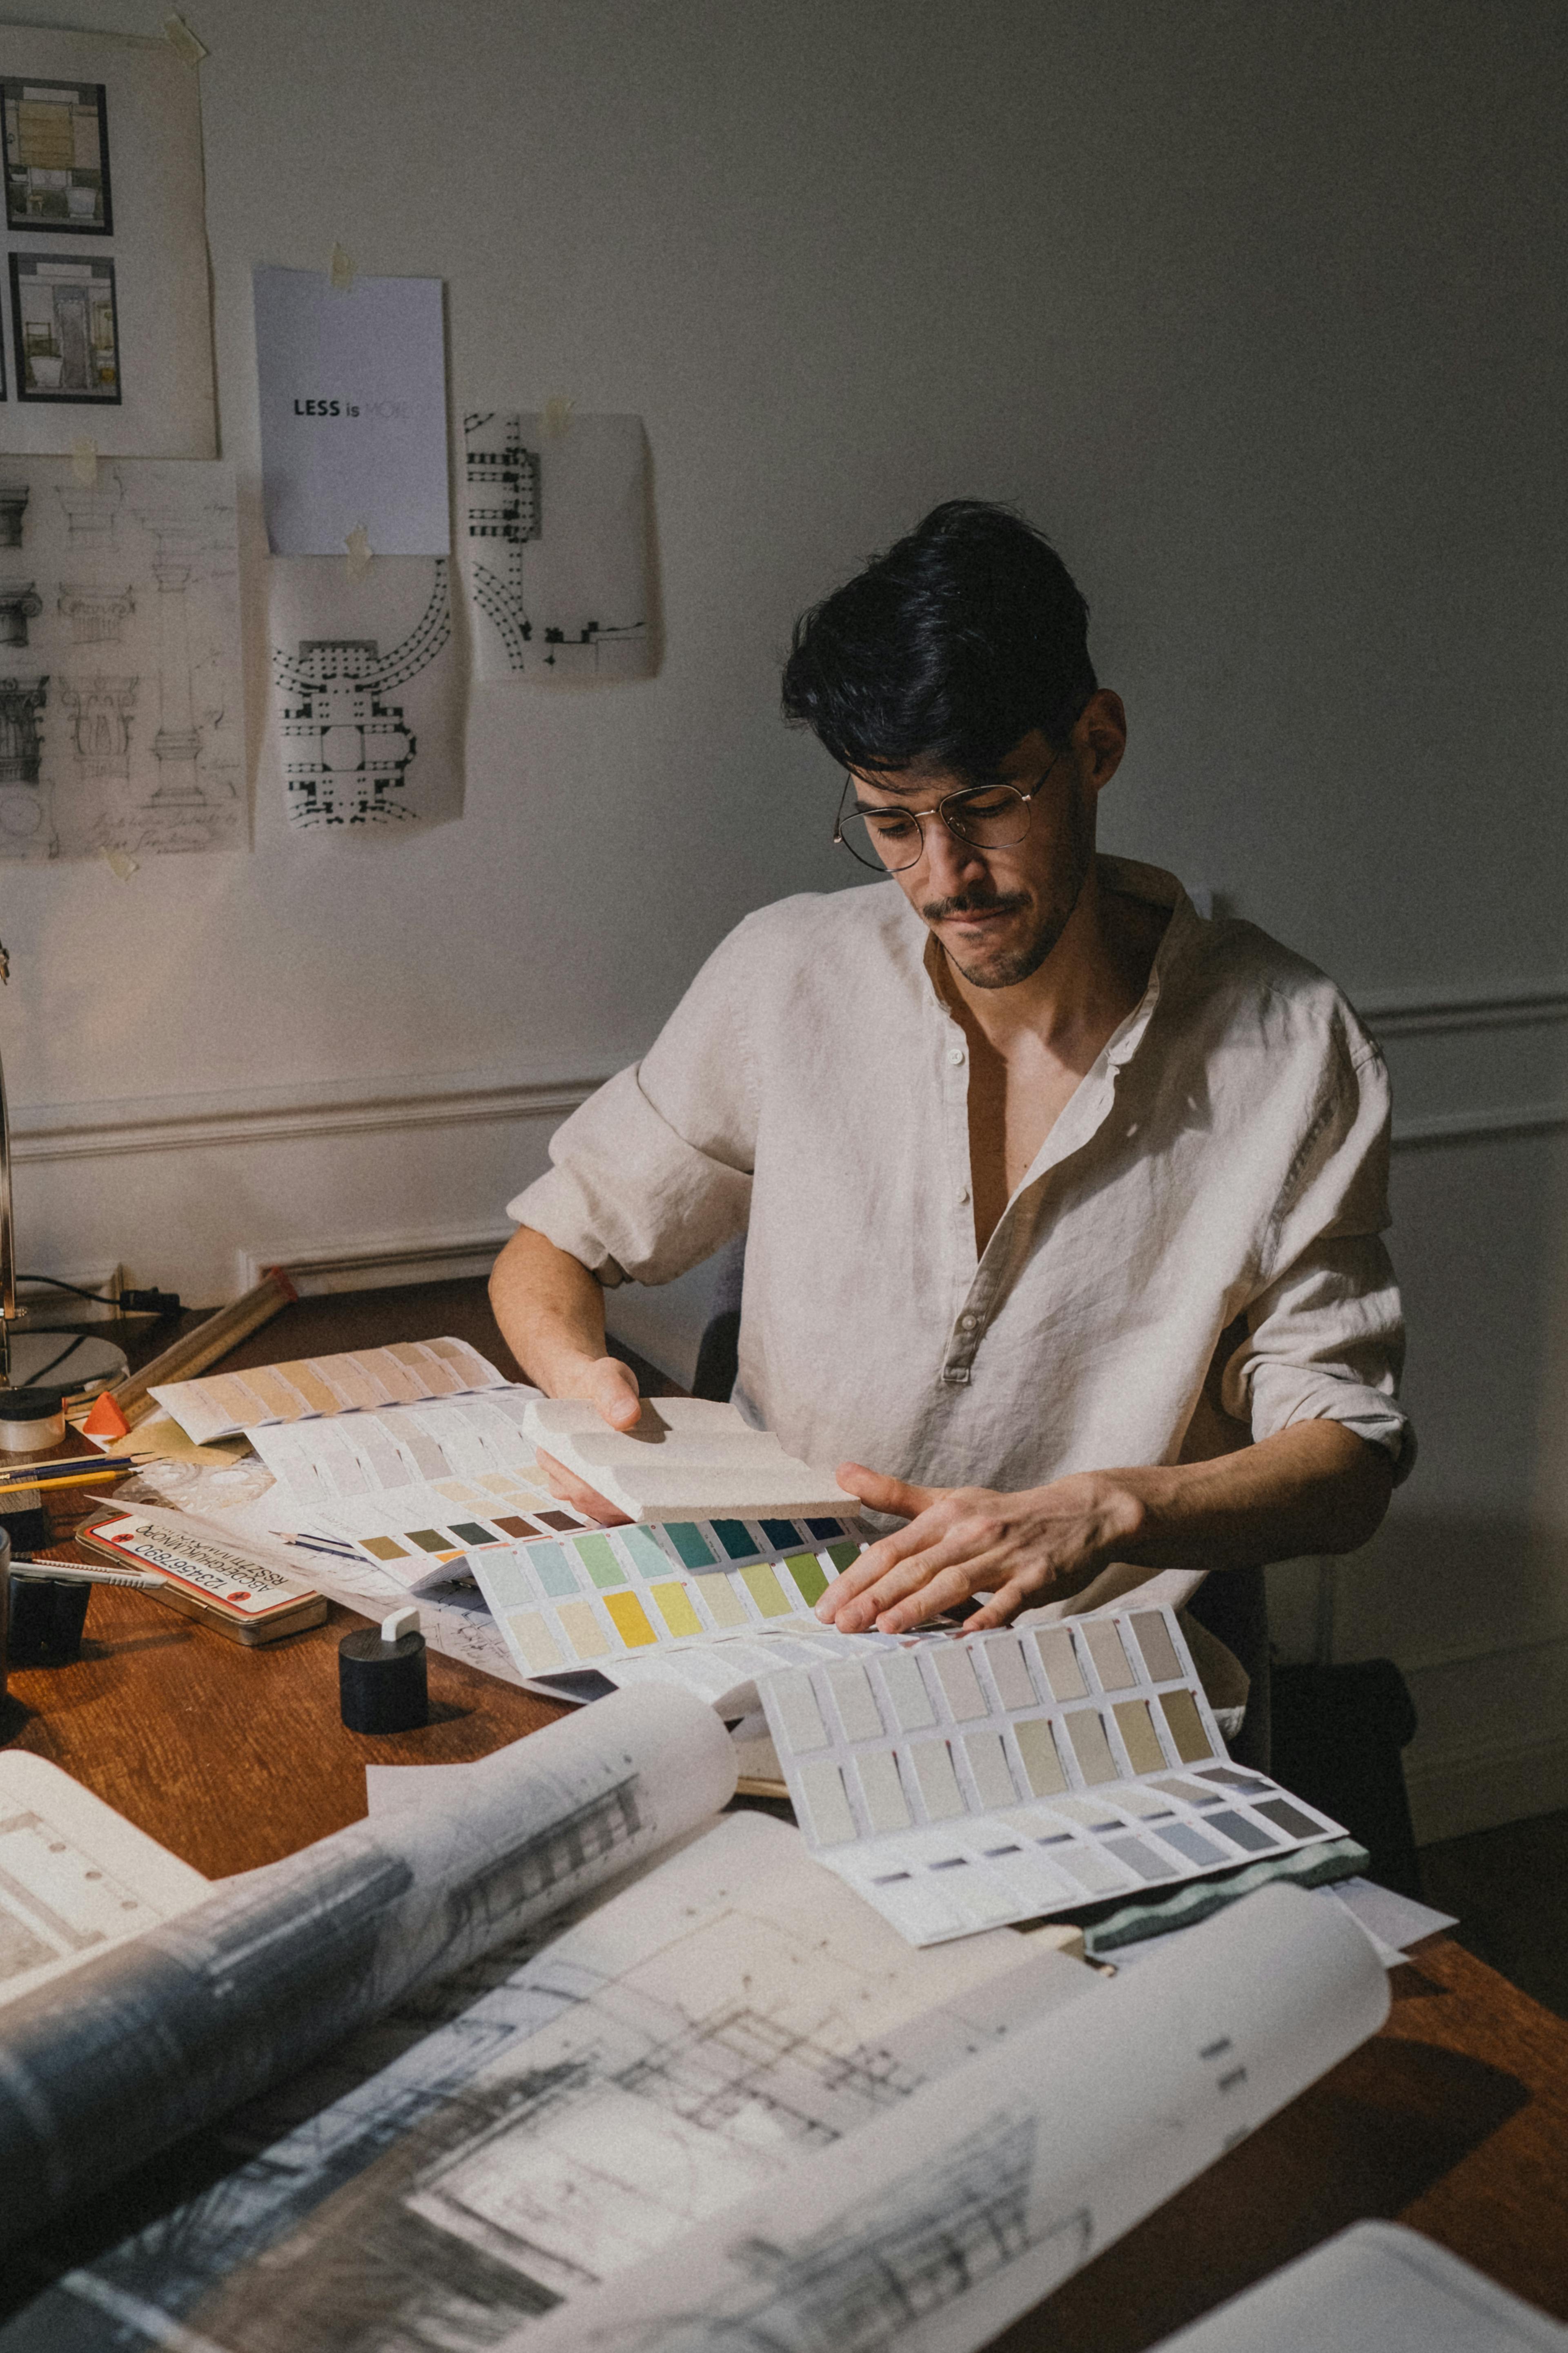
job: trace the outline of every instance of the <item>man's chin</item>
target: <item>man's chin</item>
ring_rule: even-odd
[[[994,944],[952,935],[955,927],[942,926],[943,948],[960,976],[972,986],[984,989],[997,989],[1015,986],[1031,976],[1046,960],[1055,944],[1055,936],[1018,938],[1016,926],[997,924],[998,936]]]

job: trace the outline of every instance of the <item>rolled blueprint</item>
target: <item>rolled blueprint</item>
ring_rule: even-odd
[[[1267,1888],[1173,1941],[1086,1999],[985,2052],[641,2263],[632,2264],[504,2342],[498,2352],[559,2353],[566,2348],[631,2353],[796,2353],[897,2342],[900,2353],[973,2353],[1376,2031],[1390,2006],[1384,1973],[1369,1940],[1342,1906],[1290,1888]]]
[[[0,2010],[0,2244],[15,2243],[48,2215],[296,2070],[428,1978],[450,1972],[624,1871],[714,1814],[734,1792],[735,1749],[715,1713],[683,1690],[653,1687],[616,1694],[455,1775],[452,1798],[378,1814],[280,1862],[222,1883],[205,1902]]]

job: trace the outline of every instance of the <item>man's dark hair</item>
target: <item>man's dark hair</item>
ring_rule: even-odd
[[[918,526],[797,622],[783,680],[783,708],[788,723],[811,728],[838,764],[871,772],[922,765],[984,779],[1021,738],[1037,727],[1054,747],[1061,744],[1098,685],[1087,648],[1088,605],[1056,551],[1041,533],[1011,509],[977,501],[952,500],[933,509]]]

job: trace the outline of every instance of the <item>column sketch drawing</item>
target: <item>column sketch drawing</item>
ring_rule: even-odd
[[[137,678],[98,677],[58,680],[59,702],[68,716],[76,762],[84,782],[129,782],[132,717],[140,681]]]
[[[136,609],[133,587],[112,588],[92,584],[61,583],[58,592],[58,610],[70,621],[72,641],[79,645],[120,642],[128,617]]]
[[[44,608],[33,582],[0,585],[0,646],[26,646],[28,642],[28,621],[37,617]]]
[[[384,652],[375,638],[301,638],[294,652],[274,651],[274,668],[289,823],[302,828],[380,828],[416,821],[423,813],[409,797],[407,787],[420,743],[397,693],[437,662],[453,637],[448,565],[437,559],[427,602],[411,630]]]
[[[24,540],[24,520],[30,495],[30,486],[27,482],[0,481],[0,547],[21,547]]]
[[[25,828],[19,805],[0,824],[0,861],[17,856],[89,857],[111,849],[137,855],[242,846],[245,832],[243,699],[239,636],[237,544],[232,470],[220,464],[125,459],[97,465],[84,482],[69,459],[9,459],[0,486],[0,541],[8,518],[26,549],[26,584],[0,585],[0,647],[26,643],[28,662],[51,680],[47,702],[57,713],[39,740],[32,810],[47,807],[47,820]]]
[[[48,677],[0,679],[0,854],[29,861],[50,859],[58,853],[48,791],[41,786],[43,736],[40,719],[47,700]]]

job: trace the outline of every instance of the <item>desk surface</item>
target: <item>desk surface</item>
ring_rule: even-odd
[[[1436,1939],[1394,1976],[1394,2010],[1385,2031],[1064,2287],[1000,2341],[1015,2353],[1048,2345],[1058,2353],[1135,2353],[1354,2220],[1392,2217],[1423,2231],[1520,2295],[1568,2319],[1568,2027],[1454,1944]],[[365,1763],[469,1760],[554,1718],[554,1705],[431,1653],[432,1723],[418,1733],[374,1739],[345,1732],[337,1715],[335,1648],[352,1618],[335,1608],[324,1625],[276,1645],[248,1651],[132,1592],[96,1591],[82,1662],[68,1668],[16,1674],[1,1737],[54,1760],[184,1859],[215,1877],[274,1859],[363,1815]],[[232,1366],[452,1331],[511,1369],[479,1283],[456,1282],[302,1300],[232,1352]]]

